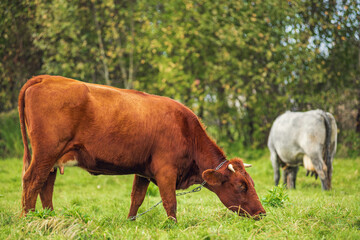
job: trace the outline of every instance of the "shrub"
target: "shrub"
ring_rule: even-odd
[[[18,113],[16,110],[12,110],[12,111],[4,113],[0,113],[0,158],[11,157],[21,157],[23,153],[23,146],[20,128]]]
[[[360,134],[355,132],[356,131],[344,131],[342,134],[343,136],[341,141],[338,140],[337,154],[336,155],[337,157],[346,158],[346,157],[353,158],[360,156],[360,143],[359,138],[360,140]]]

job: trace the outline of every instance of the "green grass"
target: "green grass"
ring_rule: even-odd
[[[37,204],[37,211],[30,214],[25,218],[19,218],[21,195],[21,174],[22,164],[20,159],[12,159],[0,160],[0,239],[158,239],[360,239],[360,158],[354,159],[335,159],[333,179],[333,190],[326,192],[322,191],[320,181],[306,176],[303,167],[299,171],[296,190],[281,192],[281,189],[274,190],[271,164],[267,156],[248,162],[254,165],[248,171],[255,181],[258,194],[261,199],[281,201],[285,195],[289,198],[282,202],[282,207],[274,207],[266,204],[267,216],[260,221],[239,217],[226,209],[215,194],[206,189],[196,193],[178,197],[178,223],[167,220],[165,211],[162,205],[133,222],[126,220],[130,204],[130,196],[133,176],[92,176],[78,168],[65,168],[65,175],[58,174],[55,186],[54,199],[55,211],[42,210],[39,198]],[[160,200],[157,187],[151,185],[151,190],[139,211],[144,211]]]

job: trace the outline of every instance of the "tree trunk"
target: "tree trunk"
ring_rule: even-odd
[[[357,105],[358,111],[356,121],[356,133],[359,133],[360,135],[360,91],[359,89],[357,90],[358,94],[358,101]],[[360,73],[360,42],[358,42],[358,67],[357,65],[358,69],[358,73]],[[357,82],[360,82],[360,78],[358,75],[357,78]],[[358,19],[360,22],[360,18],[358,15]],[[360,28],[360,23],[359,25],[359,30]]]
[[[134,36],[135,38],[134,31],[134,19],[133,12],[132,10],[131,17],[130,27],[131,35],[131,43],[129,57],[129,75],[128,73],[129,78],[128,79],[125,87],[128,89],[129,89],[133,88],[134,74]]]
[[[103,65],[105,82],[107,86],[108,85],[111,86],[111,82],[109,78],[109,74],[107,60],[105,53],[105,51],[102,39],[102,35],[100,27],[96,16],[96,9],[95,4],[92,4],[93,12],[93,16],[96,28],[96,32],[97,32],[99,46],[100,50],[101,58]]]

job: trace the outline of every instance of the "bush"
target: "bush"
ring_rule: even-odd
[[[355,132],[356,131],[345,131],[343,134],[343,138],[341,142],[338,141],[337,153],[336,156],[342,158],[355,158],[359,156],[360,156],[360,143],[359,138],[360,140],[360,134]]]
[[[0,113],[0,158],[11,157],[21,157],[23,153],[23,146],[20,128],[18,113],[16,110],[13,110],[9,112]]]

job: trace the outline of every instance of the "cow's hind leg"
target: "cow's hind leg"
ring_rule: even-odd
[[[131,196],[131,203],[130,210],[128,215],[128,219],[135,220],[133,217],[136,216],[138,210],[141,205],[142,204],[146,194],[146,192],[150,182],[148,179],[135,175],[133,183],[132,191]]]
[[[53,205],[52,201],[54,185],[56,177],[57,172],[57,168],[56,167],[52,173],[51,171],[40,192],[40,198],[44,209],[47,208],[53,210]]]
[[[35,208],[37,198],[49,176],[50,171],[54,164],[53,162],[47,161],[42,161],[38,158],[34,158],[35,154],[34,154],[30,165],[23,177],[23,181],[22,204],[22,215],[24,215],[31,210],[34,210]]]
[[[331,179],[328,175],[328,169],[322,158],[321,154],[317,153],[315,153],[310,155],[311,157],[310,156],[313,165],[316,171],[316,172],[320,178],[323,190],[330,190],[331,188]]]

